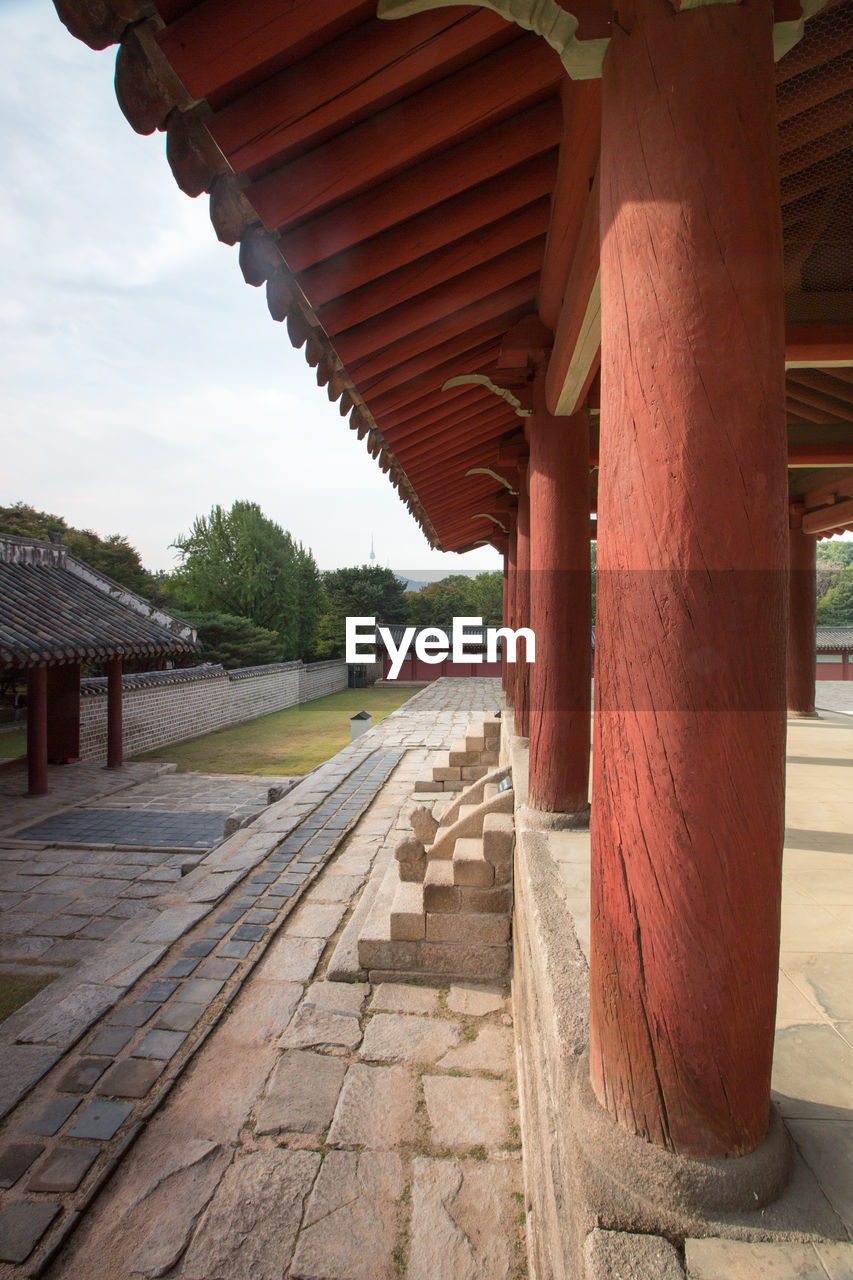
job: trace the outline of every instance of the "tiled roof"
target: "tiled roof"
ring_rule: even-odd
[[[817,651],[853,651],[853,626],[817,626]]]
[[[0,534],[0,670],[113,658],[153,656],[196,651],[196,632],[189,625],[140,598],[126,588],[80,561],[61,545]]]

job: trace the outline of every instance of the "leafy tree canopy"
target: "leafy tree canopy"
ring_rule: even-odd
[[[187,608],[223,613],[250,619],[255,625],[277,633],[285,659],[313,657],[320,602],[319,574],[313,556],[276,523],[266,517],[256,503],[237,500],[229,510],[215,505],[207,516],[196,517],[189,533],[174,540],[183,562],[168,584],[174,596]]]
[[[345,623],[348,616],[374,617],[378,624],[406,624],[409,620],[409,606],[404,585],[391,570],[378,565],[361,565],[325,572],[322,576],[324,599],[323,611],[320,619],[318,651],[322,657],[343,657],[345,652]]]
[[[246,618],[221,613],[199,612],[184,612],[182,616],[198,633],[202,651],[192,659],[193,665],[204,663],[218,663],[228,669],[273,663],[281,660],[281,640],[276,632],[257,626]]]
[[[503,574],[499,571],[488,571],[471,578],[466,575],[451,575],[418,591],[407,593],[413,625],[451,628],[453,617],[482,617],[484,626],[500,626],[502,617]]]
[[[817,625],[836,626],[853,626],[853,561],[841,570],[837,583],[817,603]]]
[[[51,532],[58,531],[63,534],[63,543],[71,553],[96,569],[138,594],[150,598],[154,589],[155,577],[144,569],[138,553],[121,534],[113,534],[103,539],[90,529],[80,530],[68,525],[63,517],[41,511],[20,502],[8,507],[0,507],[0,532],[16,536],[47,540]]]

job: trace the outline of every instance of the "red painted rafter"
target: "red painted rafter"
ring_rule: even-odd
[[[247,187],[245,194],[265,226],[271,230],[289,226],[350,197],[461,138],[472,135],[540,101],[556,89],[562,69],[552,49],[534,37],[522,37],[462,72],[457,72],[368,119]]]
[[[558,99],[554,96],[440,153],[350,199],[327,213],[314,216],[308,224],[287,231],[278,244],[291,270],[299,273],[426,211],[485,182],[502,178],[506,171],[552,150],[559,142],[561,125]]]

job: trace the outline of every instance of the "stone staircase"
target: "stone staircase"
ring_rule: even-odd
[[[487,721],[483,729],[474,731],[447,753],[451,760],[464,756],[465,764],[436,764],[434,772],[469,770],[467,786],[443,812],[439,822],[428,807],[416,806],[410,817],[413,833],[399,843],[358,943],[359,963],[373,981],[419,978],[443,983],[450,979],[502,979],[509,976],[511,962],[512,864],[514,841],[513,796],[509,766],[497,767],[499,722]],[[429,783],[430,790],[451,785],[454,780],[442,776]],[[454,783],[457,790],[463,784],[461,778]]]
[[[472,781],[478,780],[499,762],[500,719],[491,718],[466,733],[465,737],[454,742],[449,751],[440,753],[432,768],[431,778],[415,782],[415,793],[458,792]]]

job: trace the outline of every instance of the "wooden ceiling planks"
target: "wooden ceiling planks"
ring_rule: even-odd
[[[170,158],[185,189],[211,190],[211,213],[220,238],[241,242],[240,261],[247,281],[267,284],[268,304],[341,407],[433,541],[455,550],[496,535],[484,513],[505,511],[506,495],[489,476],[467,476],[472,466],[493,466],[507,441],[522,439],[522,421],[507,404],[480,387],[441,388],[453,376],[487,371],[497,383],[517,388],[529,374],[525,352],[512,368],[499,368],[503,338],[518,322],[540,315],[552,331],[565,327],[580,272],[587,293],[594,265],[595,177],[600,131],[600,86],[595,81],[571,83],[546,42],[485,11],[443,7],[393,24],[377,20],[373,0],[154,0],[163,26],[155,48],[168,62],[166,81],[156,58],[132,73],[154,75],[142,96],[149,126],[169,129]],[[853,92],[849,88],[849,0],[809,20],[805,37],[778,65],[778,101],[787,279],[795,295],[814,249],[832,236],[832,203],[850,157]],[[853,422],[850,370],[795,369],[786,381],[791,419],[809,438],[797,446],[803,458],[821,459],[820,448]],[[849,333],[837,325],[833,331],[802,333],[795,362],[849,358]],[[148,56],[157,18],[125,31],[125,45]],[[120,0],[125,18],[145,18],[153,10]],[[820,298],[811,297],[805,319],[815,321]],[[90,0],[60,0],[66,9]]]

